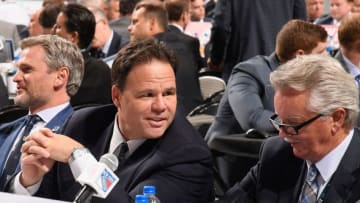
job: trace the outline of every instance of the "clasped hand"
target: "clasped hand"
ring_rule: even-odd
[[[45,174],[50,171],[53,166],[55,161],[67,163],[73,149],[78,147],[82,147],[82,145],[76,141],[64,135],[57,134],[53,133],[50,129],[44,128],[37,131],[32,132],[29,136],[26,137],[22,146],[21,151],[22,155],[21,164],[21,168],[22,170],[20,178],[20,183],[25,187],[30,186],[40,181]]]

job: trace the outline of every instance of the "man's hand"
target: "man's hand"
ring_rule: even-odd
[[[22,156],[21,164],[22,168],[22,172],[20,178],[20,183],[25,187],[30,186],[40,181],[45,174],[50,171],[53,166],[55,161],[67,163],[71,154],[73,149],[77,147],[82,147],[82,145],[76,141],[64,135],[55,134],[49,129],[44,128],[37,131],[33,132],[26,138],[24,143],[21,148]]]
[[[74,148],[83,147],[80,143],[72,139],[67,136],[53,133],[50,129],[45,128],[30,134],[26,139],[26,143],[24,143],[23,147],[28,149],[29,153],[38,155],[43,157],[47,156],[52,159],[56,161],[67,163],[69,159]],[[28,141],[30,143],[35,142],[36,144],[29,146],[27,145]]]

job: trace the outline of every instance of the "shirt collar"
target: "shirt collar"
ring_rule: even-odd
[[[66,102],[66,103],[49,108],[46,109],[35,114],[38,115],[40,117],[45,124],[49,122],[52,119],[61,111],[66,108],[69,104],[69,102]]]
[[[113,153],[116,147],[120,144],[124,142],[127,142],[129,149],[129,153],[125,156],[128,157],[144,142],[145,142],[145,139],[141,139],[131,140],[126,141],[119,129],[120,129],[119,125],[118,124],[117,114],[116,113],[114,124],[112,137],[110,142],[109,153]]]
[[[102,50],[105,55],[109,55],[108,54],[110,47],[112,39],[113,39],[114,31],[112,31],[110,36],[102,49]]]
[[[351,142],[354,132],[352,129],[349,133],[341,143],[326,155],[319,161],[315,164],[325,183],[327,183],[335,172]],[[309,168],[311,164],[309,161],[305,161],[307,162],[308,169]]]
[[[175,23],[171,23],[169,24],[176,27],[182,32],[184,32],[184,29],[179,25]]]

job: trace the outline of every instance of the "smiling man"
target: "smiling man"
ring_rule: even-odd
[[[19,170],[19,164],[20,148],[23,137],[28,136],[29,130],[45,127],[52,129],[53,131],[60,132],[63,124],[68,118],[72,114],[73,110],[69,103],[70,97],[76,93],[80,85],[84,70],[82,56],[80,51],[76,46],[61,38],[56,36],[51,36],[39,35],[41,36],[27,38],[21,42],[21,46],[22,50],[20,60],[17,62],[18,70],[13,80],[17,85],[16,95],[14,99],[15,104],[29,108],[29,115],[21,118],[13,122],[1,125],[0,132],[0,146],[1,150],[0,157],[0,186],[1,190],[8,178]],[[36,124],[32,125],[27,121],[36,115],[38,119]]]
[[[212,182],[211,158],[209,150],[201,137],[186,119],[177,112],[176,86],[174,69],[175,63],[171,53],[167,51],[163,44],[154,39],[146,40],[133,42],[121,49],[112,67],[112,98],[115,105],[87,108],[74,113],[65,128],[64,134],[69,136],[58,135],[54,136],[47,128],[31,134],[23,145],[22,171],[15,180],[15,192],[26,189],[26,191],[39,196],[69,201],[73,201],[81,186],[76,183],[70,170],[75,168],[74,161],[68,161],[72,154],[87,147],[97,159],[105,153],[116,153],[117,146],[127,144],[129,150],[123,155],[125,159],[115,173],[120,180],[105,201],[94,197],[91,202],[134,202],[135,195],[142,193],[143,185],[154,185],[157,189],[157,195],[162,202],[191,202],[195,203],[211,201],[213,189]],[[32,189],[36,186],[41,186],[37,191]],[[52,166],[53,170],[47,173]]]
[[[275,91],[274,103],[276,115],[269,120],[279,131],[279,136],[273,137],[266,140],[262,148],[258,164],[254,166],[243,180],[232,188],[221,202],[231,203],[247,202],[269,203],[278,202],[324,202],[328,203],[349,202],[354,202],[360,198],[360,166],[360,160],[356,157],[360,157],[360,131],[355,126],[358,116],[359,106],[358,90],[350,74],[346,73],[337,61],[327,56],[315,55],[304,55],[290,61],[276,70],[269,76]]]

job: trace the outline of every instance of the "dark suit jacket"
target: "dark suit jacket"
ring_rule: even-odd
[[[188,37],[182,33],[178,33],[175,31],[165,31],[167,32],[160,33],[154,36],[156,38],[161,41],[165,42],[168,48],[174,51],[177,59],[176,76],[176,81],[178,98],[179,106],[183,111],[186,116],[189,112],[197,106],[201,104],[203,100],[201,94],[200,87],[198,79],[198,75],[199,65],[197,61],[195,53],[195,48],[199,52],[199,42],[197,39],[197,49],[193,43],[195,41],[190,42]]]
[[[75,95],[71,97],[71,102],[72,106],[76,106],[84,104],[107,104],[112,103],[111,94],[111,77],[110,68],[101,60],[90,56],[88,52],[83,52],[84,62],[84,75],[80,87],[78,91]]]
[[[275,1],[263,0],[217,0],[210,42],[212,44],[211,59],[214,64],[219,64],[224,61],[223,78],[226,82],[230,75],[232,68],[238,63],[257,55],[270,55],[275,49],[275,39],[282,26],[291,19],[301,19],[306,20],[305,0],[279,0]]]
[[[225,198],[217,202],[232,203],[239,203],[243,202],[248,203],[254,202],[261,203],[297,203],[305,175],[306,167],[305,161],[297,158],[293,154],[291,146],[287,143],[283,141],[280,137],[276,136],[268,139],[262,148],[258,164],[252,168],[245,178],[228,191]],[[356,129],[350,144],[341,161],[338,167],[324,191],[320,196],[324,203],[339,203],[344,202],[351,203],[360,198],[360,159],[356,158],[360,156],[360,131]]]
[[[20,131],[24,126],[25,118],[27,117],[22,117],[12,122],[1,125],[0,130],[0,176],[2,175],[3,171],[3,164],[4,164],[12,146],[14,142],[19,135]],[[52,129],[55,132],[61,132],[62,130],[63,125],[68,118],[70,117],[73,112],[73,108],[69,105],[48,122],[45,127]],[[3,189],[5,182],[4,183],[0,183],[0,191],[3,191]]]
[[[147,140],[126,160],[122,169],[114,171],[120,180],[118,184],[109,195],[107,199],[101,199],[95,198],[93,202],[121,203],[129,202],[133,202],[136,194],[142,194],[143,185],[154,185],[157,189],[157,195],[162,202],[179,202],[196,203],[212,201],[212,181],[211,158],[209,150],[199,134],[194,129],[183,116],[177,114],[174,121],[162,137],[158,139]],[[65,134],[79,141],[87,147],[97,159],[102,155],[108,151],[110,141],[112,136],[116,111],[115,107],[111,105],[99,107],[93,107],[75,112],[65,128]],[[49,174],[46,175],[40,188],[37,195],[50,198],[72,201],[80,188],[79,184],[75,183],[70,170],[67,164],[61,164],[57,163]]]
[[[108,52],[108,53],[103,56],[99,56],[98,52],[99,50],[102,51],[101,49],[93,48],[90,49],[90,55],[96,58],[103,58],[111,56],[115,54],[120,50],[122,43],[122,37],[118,34],[115,32],[113,32],[113,38],[111,39],[110,46]]]
[[[326,15],[322,16],[315,21],[314,23],[316,24],[323,25],[332,24],[334,23],[333,18],[329,15]]]
[[[6,106],[10,104],[10,102],[8,94],[8,90],[4,83],[3,79],[0,75],[0,110]]]
[[[274,113],[274,105],[273,100],[274,96],[274,92],[269,79],[270,73],[280,65],[279,61],[274,53],[268,57],[269,56],[256,56],[235,66],[232,74],[228,82],[224,95],[221,100],[215,119],[208,131],[205,139],[210,142],[214,137],[219,136],[232,134],[243,133],[252,128],[254,128],[260,131],[270,133],[275,131],[275,129],[268,120]]]

